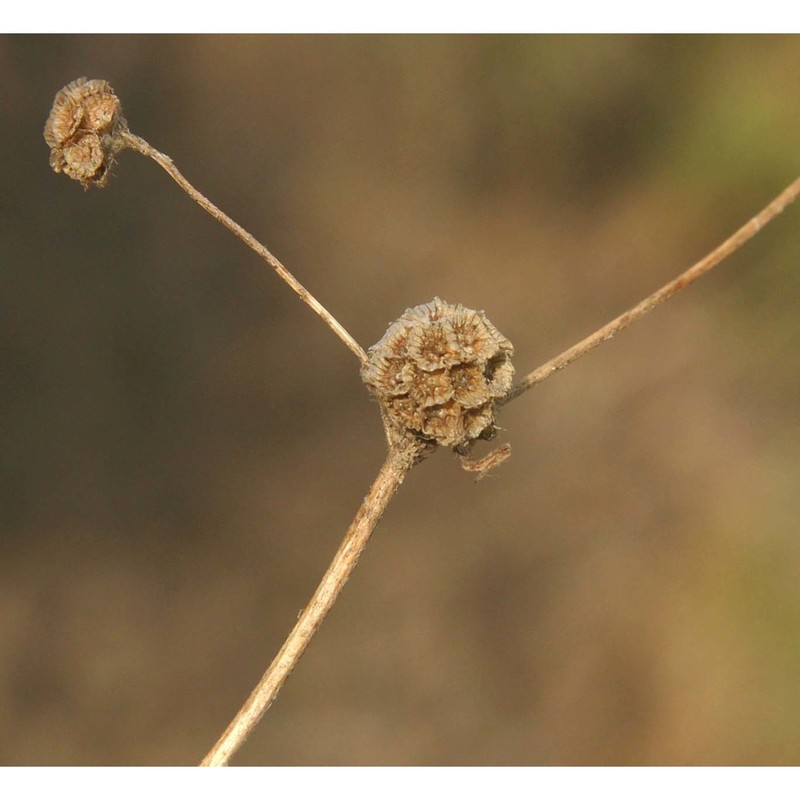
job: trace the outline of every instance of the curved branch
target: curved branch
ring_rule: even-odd
[[[769,204],[726,240],[702,259],[669,283],[587,337],[537,368],[516,383],[499,404],[507,403],[584,355],[600,344],[610,339],[666,300],[704,275],[738,249],[778,215],[800,195],[800,179],[799,177]]]

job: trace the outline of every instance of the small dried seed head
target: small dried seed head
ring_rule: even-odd
[[[494,404],[510,390],[514,370],[510,360],[514,347],[489,321],[483,312],[445,303],[437,297],[431,302],[407,310],[368,351],[368,359],[362,369],[362,379],[380,403],[390,436],[412,435],[424,441],[463,449],[477,439],[490,439],[496,434]]]
[[[50,161],[51,167],[57,172],[63,172],[69,177],[79,181],[86,190],[90,186],[104,187],[116,154],[125,146],[121,134],[128,129],[121,112],[121,104],[108,82],[103,80],[80,78],[65,86],[56,94],[51,112],[44,129],[44,139],[51,148]]]

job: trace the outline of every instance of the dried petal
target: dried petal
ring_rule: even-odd
[[[484,361],[493,357],[498,351],[498,347],[502,350],[510,348],[510,344],[480,312],[460,306],[448,321],[453,334],[458,351],[467,359],[471,354],[475,360]]]
[[[491,359],[486,366],[484,374],[488,382],[489,391],[492,397],[499,398],[504,397],[508,392],[512,384],[514,372],[513,365],[506,357]]]
[[[460,356],[448,326],[435,322],[415,326],[409,333],[407,351],[409,357],[419,369],[433,371],[459,363]]]
[[[451,371],[450,376],[456,401],[464,408],[472,408],[482,405],[487,400],[487,378],[471,364],[467,365],[455,365]]]
[[[410,395],[420,407],[424,407],[440,405],[453,398],[453,387],[447,370],[441,369],[430,373],[420,369],[412,373],[412,379],[410,389]]]
[[[480,408],[465,411],[463,415],[464,430],[465,434],[464,439],[469,440],[494,438],[496,434],[493,409],[490,402]]]
[[[443,445],[456,445],[464,439],[464,428],[461,409],[457,403],[452,401],[426,409],[422,426],[422,431],[424,435]]]
[[[409,394],[414,377],[413,367],[407,360],[394,357],[375,359],[370,366],[369,375],[369,381],[381,385],[388,396],[403,396]]]

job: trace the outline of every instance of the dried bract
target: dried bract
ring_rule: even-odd
[[[369,349],[367,361],[362,369],[362,379],[380,403],[390,437],[410,434],[427,442],[464,449],[477,439],[491,439],[496,433],[494,404],[510,390],[514,370],[510,360],[514,347],[489,321],[483,312],[445,303],[437,297],[431,302],[409,309],[391,325],[381,340]]]
[[[115,156],[125,145],[121,134],[128,129],[121,112],[121,104],[108,82],[103,80],[80,78],[63,87],[57,94],[44,130],[44,139],[51,148],[50,163],[55,172],[63,172],[69,177],[79,181],[85,189],[93,185],[99,187],[105,186]]]

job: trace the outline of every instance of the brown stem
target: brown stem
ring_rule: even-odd
[[[744,244],[779,214],[800,195],[800,178],[798,178],[755,216],[715,249],[672,281],[584,339],[534,370],[517,382],[503,400],[502,404],[507,403],[611,338],[673,295],[705,274]]]
[[[226,227],[265,260],[296,293],[309,306],[324,320],[334,332],[357,357],[362,364],[366,362],[366,355],[363,349],[330,312],[306,289],[294,277],[269,250],[195,188],[182,174],[177,168],[170,157],[158,151],[142,138],[125,130],[121,135],[124,145],[152,159],[162,167],[186,193],[214,218]]]
[[[227,764],[257,724],[274,699],[331,607],[356,564],[374,528],[411,466],[423,456],[424,445],[390,439],[390,449],[387,458],[367,496],[364,500],[339,549],[311,600],[276,657],[240,711],[202,762],[201,766],[222,766]],[[501,403],[506,403],[590,351],[702,276],[740,247],[780,213],[800,194],[800,177],[760,212],[718,247],[675,279],[583,340],[530,373],[516,384]]]
[[[370,490],[361,505],[326,573],[279,652],[241,709],[217,742],[202,761],[200,766],[226,766],[268,709],[334,603],[339,593],[352,572],[376,525],[410,468],[423,456],[425,446],[411,442],[391,449]]]

